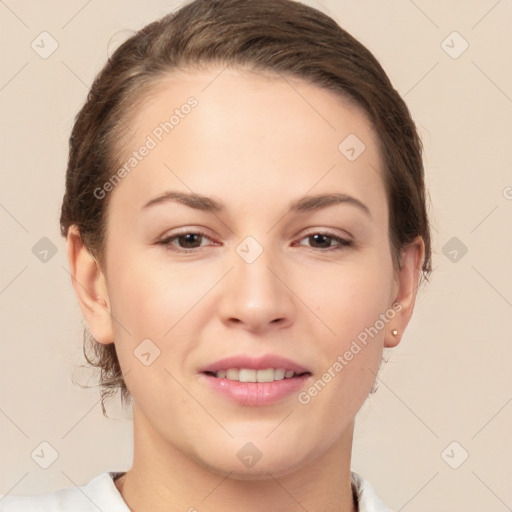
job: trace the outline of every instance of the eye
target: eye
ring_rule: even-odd
[[[213,245],[217,244],[210,239],[205,233],[198,231],[185,231],[187,232],[178,233],[165,238],[157,243],[172,250],[178,252],[198,252],[193,250],[209,245]]]
[[[310,234],[303,238],[299,241],[299,245],[308,245],[313,248],[325,251],[328,250],[340,250],[344,248],[352,245],[352,241],[347,240],[336,235],[331,233],[325,232],[319,232]],[[302,242],[306,240],[308,244]]]

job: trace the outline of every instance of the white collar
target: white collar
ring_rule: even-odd
[[[52,493],[39,496],[10,496],[0,497],[0,508],[2,512],[96,512],[100,509],[104,512],[131,512],[113,481],[124,472],[107,471],[96,476],[85,485],[80,487],[69,487],[58,490]],[[351,472],[352,489],[358,503],[358,512],[391,512],[378,497],[370,484],[355,472]]]

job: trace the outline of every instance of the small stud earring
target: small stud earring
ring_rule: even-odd
[[[393,336],[397,336],[398,335],[398,331],[397,329],[393,329],[392,332]]]

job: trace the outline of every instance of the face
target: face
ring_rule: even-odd
[[[125,379],[133,398],[135,427],[159,445],[161,454],[178,450],[204,466],[242,478],[255,478],[266,473],[285,474],[333,448],[353,426],[353,420],[372,387],[379,364],[385,337],[397,312],[392,308],[398,289],[389,243],[388,208],[376,135],[362,111],[330,91],[299,81],[227,69],[180,73],[165,80],[144,102],[129,123],[133,130],[120,158],[129,168],[109,193],[105,277],[117,351]],[[244,464],[244,455],[262,455],[256,465]],[[235,382],[239,379],[275,382]]]

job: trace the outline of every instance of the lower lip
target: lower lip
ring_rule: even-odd
[[[213,389],[229,399],[241,405],[250,406],[263,406],[277,402],[297,392],[304,386],[305,382],[311,375],[307,374],[300,376],[282,380],[264,383],[248,383],[230,380],[223,378],[217,378],[203,373],[202,375]]]

